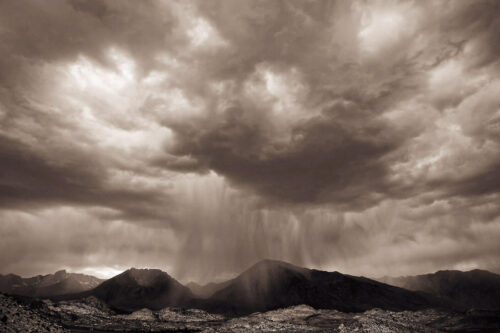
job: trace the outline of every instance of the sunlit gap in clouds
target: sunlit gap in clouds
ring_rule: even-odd
[[[89,89],[89,92],[97,92],[96,90],[104,91],[104,93],[115,93],[119,90],[126,88],[127,84],[133,83],[135,79],[135,65],[134,61],[116,48],[110,48],[106,55],[110,62],[109,67],[103,67],[103,64],[97,64],[91,60],[84,56],[80,56],[78,60],[68,65],[69,71],[76,81],[80,89],[85,90]]]
[[[407,36],[412,33],[418,18],[419,12],[411,9],[404,3],[400,2],[388,2],[381,2],[373,3],[368,6],[360,5],[356,4],[361,16],[361,21],[358,33],[361,50],[371,57],[375,57],[379,54],[383,53],[394,47]]]
[[[95,276],[102,279],[108,279],[119,274],[129,268],[130,267],[110,267],[108,266],[104,267],[100,266],[102,267],[88,267],[82,268],[77,271],[74,271],[74,273],[80,273]],[[72,270],[68,270],[69,272],[73,272]]]

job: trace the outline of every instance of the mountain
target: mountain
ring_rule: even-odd
[[[132,268],[102,283],[95,288],[86,292],[69,296],[72,298],[81,298],[90,296],[94,296],[108,304],[113,309],[125,312],[130,312],[145,308],[153,310],[158,310],[167,307],[180,307],[187,306],[190,301],[194,297],[190,290],[171,277],[166,273],[157,269],[138,269]]]
[[[67,273],[64,269],[53,274],[44,275],[40,275],[28,278],[23,278],[17,275],[12,274],[4,275],[0,275],[0,292],[11,294],[35,297],[47,297],[82,292],[94,288],[102,282],[103,280],[87,275],[75,273]]]
[[[203,285],[194,282],[190,282],[186,284],[186,287],[188,287],[194,295],[205,299],[210,297],[211,296],[216,292],[222,289],[227,286],[230,282],[230,280],[222,282],[219,283],[211,282],[207,284]]]
[[[380,279],[381,281],[410,290],[424,292],[452,300],[465,308],[488,309],[500,309],[500,275],[492,273],[488,271],[478,269],[465,272],[454,270],[439,271],[435,273],[422,275],[401,277],[393,278],[387,277]]]
[[[54,274],[24,279],[16,275],[0,276],[0,291],[21,295],[47,297],[56,300],[77,300],[93,296],[99,299],[115,310],[123,312],[131,312],[145,308],[157,310],[167,307],[193,308],[230,315],[243,315],[255,312],[260,312],[304,304],[317,309],[333,309],[345,312],[359,312],[376,308],[389,311],[416,310],[431,308],[454,309],[474,308],[487,310],[500,308],[500,275],[478,270],[468,272],[452,271],[442,271],[432,274],[398,278],[386,278],[381,282],[362,277],[351,276],[339,273],[304,268],[276,260],[263,260],[248,269],[235,278],[221,283],[213,283],[203,286],[190,283],[191,290],[160,270],[154,269],[137,269],[133,268],[99,284],[100,280],[80,274],[72,274],[61,271]]]
[[[239,314],[246,314],[254,312],[260,312],[302,304],[308,305],[320,309],[335,309],[346,312],[359,312],[374,308],[389,310],[414,310],[441,306],[440,302],[431,297],[361,277],[346,275],[336,272],[329,272],[298,267],[284,262],[271,260],[265,260],[256,264],[232,280],[228,281],[227,286],[216,292],[210,298],[206,306],[212,307],[209,311]]]

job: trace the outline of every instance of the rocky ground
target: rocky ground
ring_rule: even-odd
[[[317,310],[305,305],[293,307],[266,312],[238,318],[230,319],[218,328],[215,332],[259,332],[264,331],[271,332],[353,332],[368,333],[413,332],[500,332],[500,318],[498,313],[491,318],[481,313],[471,314],[451,314],[433,310],[393,312],[376,309],[357,314],[340,312],[335,310]]]
[[[39,312],[36,305],[32,304],[24,304],[9,296],[0,293],[0,332],[10,333],[11,332],[38,332],[68,332],[59,324],[51,319],[43,315],[43,312]]]
[[[117,314],[96,298],[90,297],[82,300],[54,302],[46,300],[41,301],[15,298],[0,294],[0,332],[173,332],[364,332],[368,333],[397,332],[500,332],[500,314],[492,311],[469,311],[465,313],[450,313],[433,310],[393,312],[375,309],[361,313],[345,313],[334,310],[317,310],[306,305],[302,305],[235,318],[227,318],[223,316],[211,314],[201,310],[168,308],[158,311],[144,309],[128,314]]]

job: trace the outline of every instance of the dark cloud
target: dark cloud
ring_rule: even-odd
[[[499,3],[490,1],[187,1],[73,1],[13,1],[0,3],[0,254],[1,270],[33,274],[62,267],[92,271],[111,265],[115,271],[132,265],[159,266],[184,279],[205,279],[229,276],[262,258],[268,257],[355,274],[375,275],[420,273],[445,268],[498,268],[499,196],[498,168],[500,164],[499,107]]]
[[[2,52],[5,56],[0,60],[2,105],[1,166],[1,204],[6,208],[38,207],[70,204],[108,207],[117,211],[111,217],[139,220],[171,220],[171,215],[166,208],[170,205],[169,195],[157,189],[135,188],[129,185],[112,183],[114,174],[122,172],[126,173],[138,167],[122,158],[110,157],[110,152],[94,149],[95,145],[105,141],[107,137],[90,135],[81,130],[77,115],[85,105],[68,105],[61,93],[54,92],[62,77],[52,74],[65,64],[86,57],[96,66],[101,66],[113,74],[118,73],[117,65],[109,56],[110,49],[117,47],[132,55],[140,67],[138,71],[147,70],[157,51],[164,49],[174,25],[175,17],[168,9],[160,12],[157,5],[151,2],[144,2],[140,4],[100,2],[60,1],[44,4],[31,1],[22,1],[13,3],[2,3],[0,11],[2,18]],[[89,102],[91,106],[103,107],[102,102],[91,93],[87,92],[82,95],[69,97]],[[128,127],[124,118],[113,117],[106,120],[111,127]],[[140,173],[151,174],[151,170],[144,170]]]
[[[255,189],[261,194],[275,199],[293,202],[326,203],[330,202],[352,206],[362,206],[371,205],[387,193],[390,186],[387,176],[388,170],[383,159],[389,153],[401,146],[405,141],[398,132],[372,115],[370,110],[360,110],[353,102],[341,101],[326,109],[320,114],[291,128],[291,140],[285,143],[275,143],[266,134],[265,124],[246,121],[245,112],[252,112],[236,108],[227,109],[217,122],[211,122],[207,119],[200,123],[176,128],[178,144],[175,148],[175,154],[190,156],[198,161],[199,168],[210,169],[227,176],[238,184]],[[185,168],[192,171],[192,164],[186,164]],[[178,171],[182,166],[178,164],[174,166]],[[342,119],[343,114],[348,113],[347,119]]]
[[[443,12],[426,15],[441,4],[415,4],[396,2],[391,5],[406,11],[407,17],[389,16],[395,13],[379,2],[370,14],[374,30],[403,20],[409,25],[396,35],[387,37],[390,41],[378,41],[383,32],[368,31],[372,26],[363,28],[362,16],[353,5],[316,2],[313,7],[295,3],[254,3],[248,4],[220,2],[215,5],[202,5],[201,10],[231,43],[229,47],[216,53],[221,61],[210,67],[211,73],[205,80],[218,80],[229,75],[238,88],[223,96],[235,106],[218,110],[220,103],[210,104],[206,118],[188,120],[184,123],[165,121],[176,134],[176,144],[169,152],[181,158],[167,158],[164,165],[175,170],[191,171],[212,169],[239,184],[272,198],[292,202],[351,203],[353,207],[371,205],[387,197],[414,195],[411,187],[427,191],[448,191],[447,186],[459,188],[462,183],[465,196],[467,179],[478,189],[484,186],[485,192],[498,191],[498,186],[490,179],[496,163],[484,170],[477,169],[477,175],[460,176],[461,180],[454,179],[455,184],[439,186],[447,177],[432,179],[421,178],[409,186],[395,182],[388,174],[394,173],[393,166],[408,157],[408,142],[420,136],[431,138],[432,118],[413,129],[384,115],[418,99],[424,99],[428,89],[428,72],[435,76],[471,73],[467,63],[477,52],[489,57],[488,63],[480,62],[483,67],[499,58],[489,41],[495,34],[485,27],[496,26],[496,5],[488,2],[467,3],[457,6],[443,6]],[[263,63],[271,73],[283,74],[282,68],[293,68],[302,76],[290,78],[305,86],[305,96],[288,107],[303,108],[304,116],[290,125],[288,141],[276,140],[279,134],[272,117],[274,104],[256,100],[248,104],[245,86]],[[446,91],[446,87],[436,86],[437,92],[431,92],[438,108],[453,105],[458,108],[467,96],[462,91]],[[482,111],[485,123],[477,123],[477,139],[486,128],[495,128],[488,118],[494,111]],[[463,61],[465,66],[453,73],[453,61]],[[476,85],[468,94],[481,94]],[[362,41],[365,33],[374,40]],[[221,96],[204,95],[208,99],[217,99]],[[363,49],[363,41],[371,48],[367,51]],[[273,20],[262,19],[267,15],[277,18]],[[470,124],[460,124],[465,132]],[[364,34],[358,34],[358,29],[366,29]],[[418,37],[421,42],[412,44]],[[377,23],[377,13],[382,16]],[[400,193],[401,188],[410,193]],[[338,107],[344,103],[350,107]]]
[[[85,54],[105,64],[113,65],[105,55],[110,47],[118,46],[133,54],[134,58],[141,59],[143,64],[153,60],[155,53],[170,48],[174,42],[175,38],[173,31],[176,25],[176,17],[170,8],[153,1],[146,1],[136,4],[127,1],[123,2],[113,1],[97,1],[90,3],[82,1],[62,1],[58,0],[50,3],[41,3],[34,1],[3,2],[1,8],[3,49],[7,51],[8,59],[23,57],[40,61],[55,61],[70,60],[79,55]]]
[[[0,207],[9,208],[20,208],[52,206],[73,204],[95,206],[103,206],[116,209],[117,213],[112,215],[116,218],[120,216],[127,219],[156,219],[161,218],[168,219],[169,215],[166,211],[155,209],[158,205],[168,205],[169,198],[155,191],[113,188],[106,185],[107,176],[105,168],[96,161],[89,163],[88,156],[69,151],[67,155],[58,156],[57,160],[48,160],[26,145],[0,135],[0,154],[2,161],[0,168]]]

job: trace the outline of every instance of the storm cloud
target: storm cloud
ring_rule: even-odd
[[[59,268],[106,274],[133,266],[160,267],[185,280],[218,279],[232,275],[261,258],[283,259],[301,265],[373,276],[422,273],[445,268],[483,268],[499,272],[500,198],[500,60],[500,4],[492,1],[119,1],[53,1],[46,3],[25,0],[0,2],[0,257],[1,273],[43,274]]]

